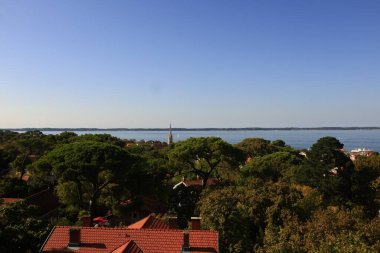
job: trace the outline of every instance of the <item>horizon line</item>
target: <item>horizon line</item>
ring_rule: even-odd
[[[259,130],[376,130],[380,129],[380,127],[376,126],[364,126],[359,127],[355,126],[345,127],[326,126],[322,127],[202,127],[186,128],[182,127],[172,128],[172,131],[201,131],[224,130],[230,131]],[[155,127],[151,128],[126,128],[122,127],[104,128],[78,127],[22,127],[20,128],[0,128],[0,130],[19,131],[31,131],[35,130],[44,131],[165,131],[170,128],[159,128]]]

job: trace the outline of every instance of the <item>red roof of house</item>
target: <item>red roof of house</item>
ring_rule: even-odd
[[[111,252],[114,253],[144,253],[138,245],[133,241],[129,241],[117,249]]]
[[[9,204],[20,201],[24,201],[29,205],[35,205],[38,207],[40,215],[46,214],[47,213],[55,209],[59,206],[59,201],[58,199],[49,188],[23,198],[2,198],[3,200],[3,204]]]
[[[25,200],[21,198],[2,198],[3,202],[0,204],[9,204]]]
[[[92,253],[114,252],[121,253],[133,253],[141,251],[145,253],[180,253],[183,245],[184,234],[184,230],[154,229],[134,229],[124,228],[84,227],[80,228],[80,233],[81,243],[79,248],[73,249],[68,248],[69,236],[69,231],[70,227],[66,226],[58,226],[53,229],[42,248],[40,252],[63,252]],[[214,231],[200,230],[188,230],[190,246],[190,252],[195,253],[218,252],[218,233]]]
[[[135,229],[143,229],[147,228],[154,229],[169,229],[169,225],[165,223],[157,218],[151,215],[148,215],[147,217],[136,222],[128,226],[128,228]]]

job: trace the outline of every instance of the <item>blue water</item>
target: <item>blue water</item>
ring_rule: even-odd
[[[257,137],[263,138],[269,140],[274,140],[281,139],[286,142],[286,144],[299,149],[307,149],[320,138],[326,136],[332,136],[340,140],[345,145],[344,148],[350,150],[357,148],[367,148],[375,151],[380,152],[380,130],[272,130],[232,131],[218,130],[220,131],[173,131],[173,136],[174,142],[186,139],[190,137],[201,137],[214,136],[219,137],[232,144],[238,143],[239,142],[246,138]],[[76,133],[81,135],[84,134],[107,133],[122,139],[149,140],[167,141],[168,131],[77,131]],[[44,134],[58,134],[58,131],[45,131]]]

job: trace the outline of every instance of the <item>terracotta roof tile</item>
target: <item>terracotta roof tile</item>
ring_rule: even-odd
[[[132,240],[124,244],[120,247],[113,251],[111,252],[114,253],[144,253],[138,245]]]
[[[2,204],[9,204],[25,200],[21,198],[2,198],[3,201]]]
[[[148,216],[128,226],[128,228],[135,229],[144,229],[148,228],[153,229],[169,229],[169,225],[165,223],[157,218],[151,215],[148,215]]]
[[[153,229],[140,229],[118,228],[103,228],[81,227],[81,246],[73,252],[81,253],[90,253],[111,252],[123,246],[128,246],[127,243],[132,241],[145,253],[180,253],[183,243],[183,230]],[[218,235],[216,231],[196,230],[189,230],[189,234],[191,250],[190,252],[194,253],[217,252],[218,246]],[[42,248],[42,252],[72,252],[67,246],[69,241],[69,231],[70,227],[55,227]]]

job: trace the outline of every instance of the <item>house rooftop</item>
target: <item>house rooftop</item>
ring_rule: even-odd
[[[2,198],[2,201],[0,201],[0,204],[11,204],[16,202],[23,201],[28,205],[34,205],[38,207],[39,212],[40,216],[48,213],[55,209],[59,206],[59,201],[57,197],[53,194],[52,190],[48,189],[46,189],[33,194],[28,196],[24,198]]]
[[[169,225],[165,223],[156,217],[155,218],[152,214],[128,226],[128,228],[133,229],[144,229],[148,228],[153,229],[169,229]]]
[[[43,252],[55,252],[100,253],[106,252],[123,253],[178,253],[182,252],[182,248],[186,236],[183,230],[155,229],[141,229],[119,228],[87,227],[75,228],[80,231],[80,241],[79,246],[72,248],[68,247],[70,235],[69,236],[71,226],[55,226],[40,250]],[[187,230],[189,245],[189,252],[196,253],[218,252],[218,234],[216,231],[198,230]]]
[[[2,198],[2,203],[0,204],[9,204],[25,200],[21,198]]]
[[[144,253],[138,245],[133,241],[130,241],[124,244],[120,247],[113,251],[111,252],[114,253]]]

